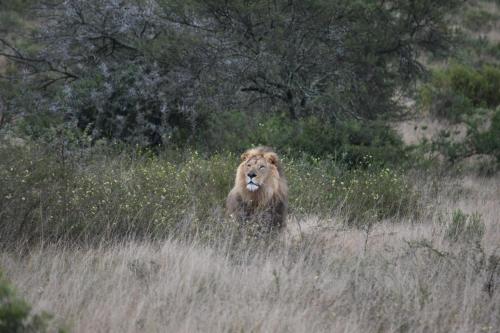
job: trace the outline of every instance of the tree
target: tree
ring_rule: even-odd
[[[180,136],[186,141],[199,124],[204,112],[229,109],[278,111],[285,110],[292,120],[315,113],[330,119],[353,118],[371,119],[396,110],[393,99],[396,89],[403,88],[424,70],[418,60],[419,53],[445,49],[450,39],[445,14],[458,5],[459,0],[376,0],[309,0],[305,1],[283,0],[193,0],[185,2],[169,0],[54,0],[38,7],[38,13],[45,23],[37,38],[41,46],[36,52],[28,53],[3,40],[4,55],[22,65],[36,91],[51,91],[52,106],[66,114],[83,128],[91,128],[94,136],[164,143],[173,136]]]
[[[446,48],[450,37],[444,14],[458,5],[458,1],[405,0],[385,1],[337,1],[317,0],[299,1],[239,0],[230,2],[219,0],[196,0],[197,15],[192,15],[192,7],[187,8],[186,13],[177,21],[205,33],[208,39],[224,60],[227,79],[236,84],[241,92],[249,93],[253,97],[267,98],[273,106],[276,102],[287,106],[290,118],[295,118],[312,112],[327,113],[334,117],[344,115],[371,118],[395,108],[391,100],[395,88],[408,83],[424,70],[417,59],[420,51],[432,52]]]

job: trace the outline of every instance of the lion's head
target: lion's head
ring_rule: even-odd
[[[260,154],[244,154],[242,157],[242,162],[239,168],[239,176],[244,178],[244,182],[248,191],[253,192],[258,191],[263,186],[273,182],[273,178],[279,178],[279,175],[276,164],[278,159],[276,154],[271,152]]]
[[[256,147],[248,150],[241,155],[241,162],[238,168],[236,178],[235,187],[239,188],[241,194],[249,199],[258,201],[260,203],[267,202],[272,197],[277,195],[281,196],[281,193],[286,192],[286,184],[281,167],[280,161],[276,153],[267,147]]]
[[[288,192],[286,180],[278,156],[271,148],[265,147],[258,147],[247,150],[241,157],[241,162],[237,170],[236,175],[235,185],[227,197],[226,208],[229,216],[239,216],[244,219],[252,218],[256,218],[262,222],[268,221],[267,225],[273,227],[280,227],[284,225],[286,218]]]

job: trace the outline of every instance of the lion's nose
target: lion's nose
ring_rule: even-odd
[[[252,172],[251,172],[247,174],[249,178],[253,178],[256,177],[256,173]]]

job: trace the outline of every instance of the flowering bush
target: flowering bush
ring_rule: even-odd
[[[419,201],[416,193],[402,174],[394,170],[387,168],[372,171],[360,170],[356,170],[349,174],[344,181],[340,181],[340,185],[336,190],[338,196],[342,199],[341,206],[350,225],[363,226],[367,223],[388,219],[392,217],[413,216],[417,213],[416,205]]]
[[[90,152],[79,154],[73,153],[62,156],[58,150],[44,148],[32,143],[16,146],[4,141],[0,149],[0,217],[2,237],[9,241],[23,239],[34,242],[44,239],[63,240],[68,238],[88,241],[129,237],[166,237],[174,232],[205,234],[220,227],[222,223],[225,198],[233,185],[235,172],[239,159],[235,154],[227,153],[205,157],[194,151],[187,151],[166,156],[126,154],[92,148]],[[289,194],[290,213],[297,215],[305,214],[330,215],[339,210],[344,213],[349,224],[359,226],[369,220],[376,221],[404,214],[411,214],[417,197],[402,175],[393,170],[370,167],[366,169],[344,169],[331,159],[307,158],[294,159],[283,157],[290,189]]]

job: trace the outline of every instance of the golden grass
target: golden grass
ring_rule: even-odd
[[[23,296],[34,305],[36,311],[48,311],[55,315],[54,325],[63,325],[75,332],[379,332],[500,332],[500,286],[487,294],[485,286],[489,280],[500,285],[500,270],[490,270],[478,257],[490,258],[500,254],[500,179],[464,177],[443,180],[445,186],[429,201],[428,210],[418,221],[387,222],[379,224],[369,232],[344,228],[336,216],[324,221],[312,216],[305,218],[292,217],[286,231],[273,249],[250,244],[234,247],[227,244],[211,244],[170,239],[159,242],[124,241],[111,246],[80,248],[50,245],[24,253],[13,250],[0,254],[0,265]],[[452,244],[445,239],[444,232],[454,209],[460,209],[466,213],[480,212],[487,230],[479,250],[472,244]],[[421,180],[422,193],[431,196],[432,186]]]

